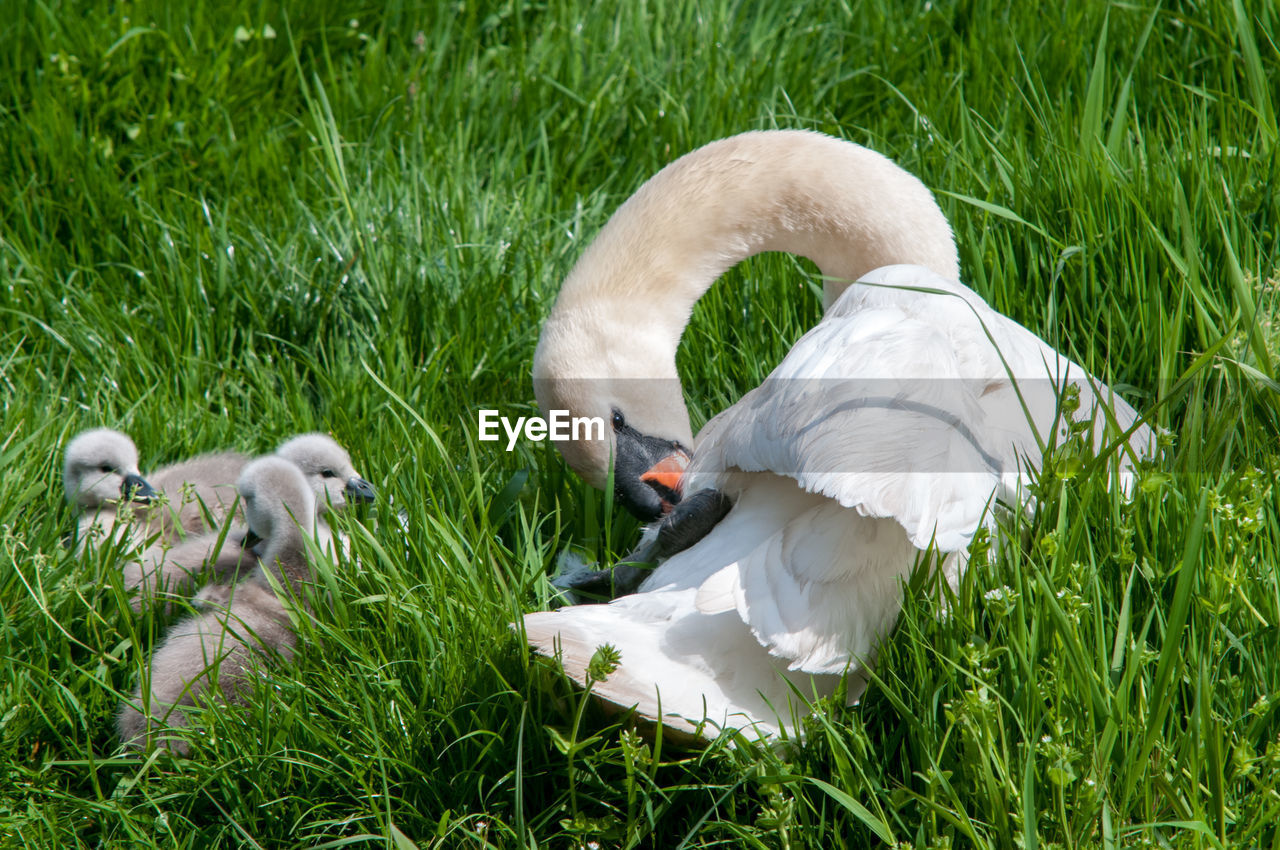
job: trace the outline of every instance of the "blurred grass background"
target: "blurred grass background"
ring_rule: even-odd
[[[1275,303],[1280,282],[1277,117],[1280,15],[1273,4],[1220,0],[1154,3],[640,1],[615,10],[584,2],[49,2],[6,5],[0,54],[0,842],[17,845],[552,847],[987,847],[1280,846],[1280,612]],[[603,560],[628,549],[637,527],[570,474],[550,446],[477,444],[476,411],[533,412],[529,367],[540,324],[564,275],[612,210],[652,172],[697,145],[744,130],[773,127],[820,129],[884,151],[934,188],[956,231],[966,283],[1112,383],[1171,433],[1171,452],[1127,503],[1108,492],[1105,474],[1065,464],[1045,472],[1039,515],[942,610],[937,591],[915,586],[866,699],[822,714],[798,749],[656,746],[595,712],[573,723],[580,701],[505,625],[548,601],[547,571],[566,546]],[[119,593],[120,551],[75,558],[59,541],[74,522],[61,494],[61,448],[77,431],[104,424],[130,432],[147,468],[217,447],[263,452],[304,429],[332,431],[385,498],[352,529],[362,570],[342,563],[324,577],[337,591],[297,661],[260,684],[253,708],[205,712],[190,761],[120,752],[111,719],[168,622],[158,613],[134,618]],[[812,266],[769,255],[745,262],[699,304],[679,361],[698,424],[756,384],[820,314]]]

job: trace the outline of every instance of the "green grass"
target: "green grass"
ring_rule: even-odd
[[[908,847],[1280,847],[1280,504],[1275,306],[1280,286],[1280,19],[1271,3],[894,2],[643,2],[617,14],[590,3],[87,2],[9,4],[0,56],[0,843],[38,845],[505,847],[866,847],[886,838]],[[965,279],[994,304],[1118,385],[1171,434],[1172,449],[1127,503],[1107,490],[1105,472],[1052,465],[1040,484],[1041,508],[949,601],[919,580],[862,704],[819,713],[803,746],[783,752],[717,741],[703,750],[648,743],[595,710],[527,652],[506,623],[548,602],[547,571],[566,546],[602,559],[627,550],[637,526],[567,472],[552,448],[525,444],[512,454],[474,440],[477,409],[533,410],[529,368],[540,324],[565,273],[615,206],[661,165],[704,142],[750,128],[811,127],[877,147],[933,186],[957,233]],[[73,519],[61,495],[61,448],[76,431],[105,423],[133,434],[147,467],[220,446],[262,452],[303,429],[331,430],[385,497],[353,532],[362,570],[345,563],[326,573],[335,601],[307,630],[313,645],[258,687],[254,709],[205,711],[190,761],[120,752],[111,721],[168,622],[158,614],[133,617],[119,592],[119,551],[78,559],[59,544]],[[812,267],[773,255],[744,263],[700,303],[679,359],[692,411],[700,423],[761,379],[819,314]]]

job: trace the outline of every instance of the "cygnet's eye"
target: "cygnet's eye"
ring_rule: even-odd
[[[619,430],[625,426],[625,420],[621,411],[615,408],[612,412],[612,424],[615,430]]]
[[[330,469],[326,469],[321,472],[322,477],[327,479],[330,478],[336,478],[337,474],[334,470]]]
[[[111,473],[115,470],[108,464],[102,464],[98,467],[98,471],[105,473]]]

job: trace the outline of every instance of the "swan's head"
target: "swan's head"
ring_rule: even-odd
[[[64,470],[64,487],[68,501],[83,509],[93,509],[109,503],[124,501],[147,503],[157,495],[149,483],[139,474],[137,449],[129,436],[114,430],[103,428],[84,432],[76,436],[66,448]]]
[[[357,473],[346,450],[330,437],[319,432],[297,436],[287,441],[277,449],[275,455],[291,462],[300,469],[314,494],[320,511],[330,508],[341,510],[351,503],[367,503],[375,500],[376,492],[371,484]]]
[[[245,541],[246,549],[265,540],[268,548],[278,548],[291,538],[294,530],[300,527],[309,534],[315,523],[317,501],[311,486],[297,465],[283,458],[275,456],[265,456],[252,461],[242,470],[237,486],[250,534]]]
[[[608,312],[594,308],[562,309],[558,308],[544,326],[534,359],[533,378],[538,404],[547,418],[565,410],[571,439],[554,441],[569,466],[594,487],[605,488],[612,468],[616,499],[642,521],[654,521],[680,500],[679,478],[688,462],[692,437],[688,415],[673,358],[676,343],[658,329],[638,321],[634,326],[617,321]],[[574,430],[573,420],[586,420],[585,427]],[[603,428],[591,425],[594,420],[603,423]]]

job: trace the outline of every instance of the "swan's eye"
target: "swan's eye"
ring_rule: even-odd
[[[612,413],[612,424],[615,430],[622,429],[625,425],[625,420],[623,414],[615,408]]]
[[[322,477],[327,479],[330,478],[336,478],[337,476],[336,472],[331,469],[326,469],[321,472]]]
[[[103,473],[112,473],[114,470],[109,464],[103,464],[98,467],[99,471]]]

